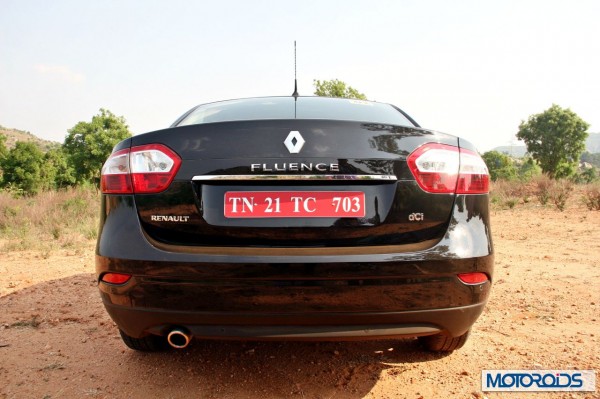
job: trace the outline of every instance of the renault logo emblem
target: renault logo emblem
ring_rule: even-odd
[[[290,132],[284,142],[284,144],[290,153],[299,153],[305,143],[305,141],[301,135],[299,131],[290,131]]]

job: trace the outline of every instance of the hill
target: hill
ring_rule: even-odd
[[[517,158],[524,157],[526,153],[526,146],[522,145],[518,145],[514,146],[502,146],[496,147],[491,151],[495,151],[507,154]],[[591,153],[591,154],[600,153],[600,133],[590,133],[586,141],[586,146],[584,151]]]
[[[515,158],[519,158],[524,157],[527,151],[526,146],[522,145],[517,145],[515,146],[501,146],[493,148],[492,151],[496,151],[498,152],[507,154]]]
[[[587,139],[586,140],[586,151],[590,153],[600,153],[600,133],[590,133]]]
[[[10,149],[14,147],[17,141],[24,141],[33,142],[40,147],[41,150],[45,152],[52,148],[60,145],[60,143],[53,141],[46,140],[38,137],[34,135],[29,132],[11,128],[0,126],[0,134],[1,134],[7,137],[6,144],[7,148]]]

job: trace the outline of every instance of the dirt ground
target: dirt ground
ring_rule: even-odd
[[[526,203],[512,210],[494,211],[492,219],[496,253],[496,269],[492,294],[486,310],[474,327],[473,333],[463,349],[444,355],[422,353],[414,339],[339,343],[249,342],[196,341],[186,350],[152,354],[139,353],[127,349],[121,341],[116,328],[102,307],[93,276],[93,242],[85,254],[65,251],[42,255],[34,252],[0,253],[0,398],[281,398],[285,397],[326,398],[600,398],[600,393],[481,393],[481,369],[591,369],[600,370],[600,214],[575,205],[563,212]]]

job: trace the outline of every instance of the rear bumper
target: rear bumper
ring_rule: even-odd
[[[493,256],[447,261],[371,263],[230,264],[181,263],[119,260],[97,257],[97,266],[102,269],[134,274],[129,282],[121,286],[99,282],[99,288],[106,308],[119,327],[133,338],[150,333],[161,335],[177,326],[186,328],[194,335],[203,337],[244,338],[351,339],[406,335],[426,335],[443,332],[456,337],[467,331],[481,313],[489,295],[491,282],[474,285],[463,284],[455,274],[478,271],[491,276]]]
[[[264,339],[341,339],[428,335],[442,332],[455,337],[465,333],[481,313],[488,298],[493,278],[493,250],[486,203],[472,197],[458,196],[446,235],[438,242],[423,248],[362,247],[358,253],[328,249],[304,255],[283,249],[250,249],[241,252],[231,248],[222,248],[218,251],[182,251],[175,247],[157,247],[143,234],[131,196],[107,197],[111,211],[105,214],[97,247],[96,270],[103,302],[119,328],[132,338],[152,334],[163,335],[175,326],[185,327],[197,337]],[[126,284],[119,286],[99,282],[105,272],[129,273],[134,277]],[[457,273],[484,272],[490,280],[482,284],[468,285],[458,280]]]
[[[462,335],[472,326],[483,310],[485,303],[454,308],[398,312],[376,312],[356,314],[329,313],[296,315],[274,314],[248,314],[234,313],[226,314],[210,312],[179,312],[132,308],[104,303],[111,317],[126,334],[135,337],[151,334],[166,336],[174,327],[183,327],[196,337],[201,338],[267,340],[331,340],[378,339],[408,336],[420,336],[436,334],[442,332],[452,336]]]

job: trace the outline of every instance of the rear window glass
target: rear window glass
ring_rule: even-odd
[[[194,109],[175,125],[180,126],[232,121],[286,119],[323,119],[353,121],[407,126],[411,127],[415,125],[400,112],[392,106],[388,104],[349,99],[339,99],[319,97],[299,97],[296,102],[293,97],[267,97],[224,101],[201,105]]]

